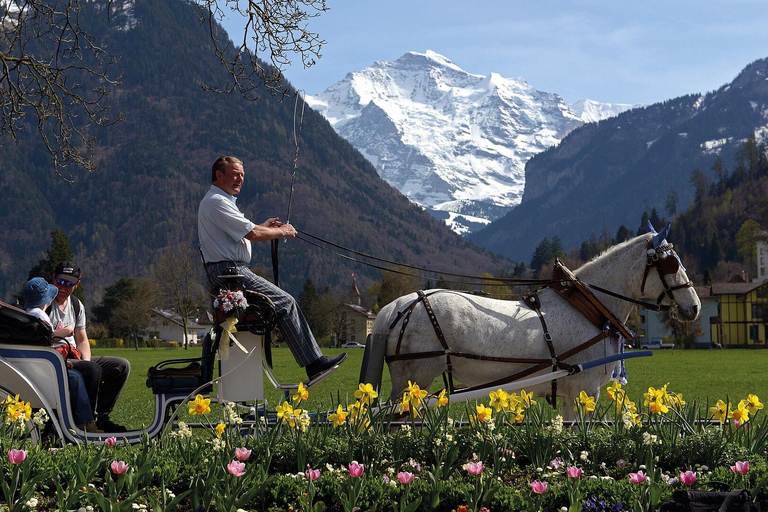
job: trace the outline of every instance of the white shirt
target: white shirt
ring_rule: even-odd
[[[26,309],[26,312],[31,315],[43,320],[46,324],[51,325],[51,322],[48,315],[39,307],[32,308]]]
[[[75,312],[71,302],[74,300],[80,300],[70,295],[62,311],[55,299],[51,304],[48,314],[54,331],[61,329],[68,325],[73,326],[75,330],[84,330],[86,326],[85,306],[80,302],[79,316],[75,317]],[[69,343],[72,347],[76,347],[74,334],[61,339],[54,339],[54,347]]]
[[[251,242],[243,237],[257,225],[245,217],[236,206],[236,197],[230,195],[215,185],[212,185],[200,203],[198,211],[198,232],[201,249],[206,262],[231,261],[249,264],[251,257]]]

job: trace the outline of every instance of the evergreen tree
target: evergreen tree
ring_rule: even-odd
[[[670,218],[674,218],[677,212],[677,206],[678,196],[677,192],[674,188],[669,190],[666,199],[665,207],[666,211]]]
[[[707,195],[707,191],[709,187],[709,183],[708,180],[704,174],[704,172],[697,168],[692,171],[691,179],[691,183],[694,187],[695,191],[694,198],[695,203],[700,203]]]
[[[626,241],[632,238],[632,234],[630,230],[626,226],[622,224],[618,229],[615,238],[615,243],[621,243]]]
[[[541,269],[545,264],[549,262],[552,251],[552,244],[546,236],[536,248],[530,262],[530,267],[534,273],[534,277],[537,279]]]
[[[715,187],[718,195],[723,194],[728,186],[728,171],[725,166],[721,156],[718,155],[716,159],[711,168],[716,180]]]
[[[122,303],[131,299],[135,299],[140,298],[140,290],[137,281],[133,278],[120,278],[105,289],[103,298],[101,304],[93,308],[94,313],[97,320],[106,324],[110,323],[114,314],[120,307]]]
[[[46,252],[46,257],[42,259],[29,271],[27,280],[37,277],[41,277],[53,285],[54,273],[55,267],[62,261],[73,261],[73,255],[68,238],[61,228],[56,228],[50,233],[51,239],[51,246]],[[84,299],[83,286],[82,282],[72,294],[83,302]],[[17,300],[22,298],[21,292],[16,296]]]

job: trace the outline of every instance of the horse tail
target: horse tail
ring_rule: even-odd
[[[368,337],[366,341],[366,346],[361,367],[359,383],[364,384],[370,384],[381,393],[382,378],[385,359],[387,342],[390,332],[390,326],[393,315],[396,311],[395,305],[397,301],[394,301],[383,308],[379,313],[374,323],[372,332]]]

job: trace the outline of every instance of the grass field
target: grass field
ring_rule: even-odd
[[[768,395],[768,350],[735,350],[670,350],[656,351],[653,357],[632,359],[626,362],[629,383],[626,387],[631,399],[642,404],[642,395],[650,385],[658,388],[669,382],[669,390],[682,394],[687,402],[697,399],[701,402],[730,398],[733,402],[746,397],[748,393],[757,394],[764,402]],[[131,376],[113,414],[113,420],[133,428],[149,425],[152,419],[154,397],[145,384],[147,368],[163,360],[199,356],[201,348],[187,350],[149,349],[136,350],[124,349],[96,349],[93,354],[121,356],[130,360],[132,365]],[[306,408],[312,411],[329,410],[340,396],[341,403],[354,401],[353,394],[357,387],[364,350],[351,349],[347,360],[334,375],[313,388]],[[295,382],[307,378],[304,370],[298,367],[287,348],[273,349],[274,373],[281,382]],[[265,395],[270,404],[282,403],[282,395],[270,386],[265,378]],[[383,389],[385,398],[389,395],[389,377],[385,367]],[[326,355],[336,355],[342,350],[324,349]],[[441,389],[442,379],[436,379],[433,390]]]

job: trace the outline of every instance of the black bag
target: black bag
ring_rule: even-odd
[[[753,502],[750,492],[744,488],[730,491],[724,490],[720,491],[676,490],[673,494],[673,501],[667,502],[661,505],[659,512],[760,512],[760,507],[758,503]],[[729,485],[723,482],[712,481],[705,484],[727,489]]]

